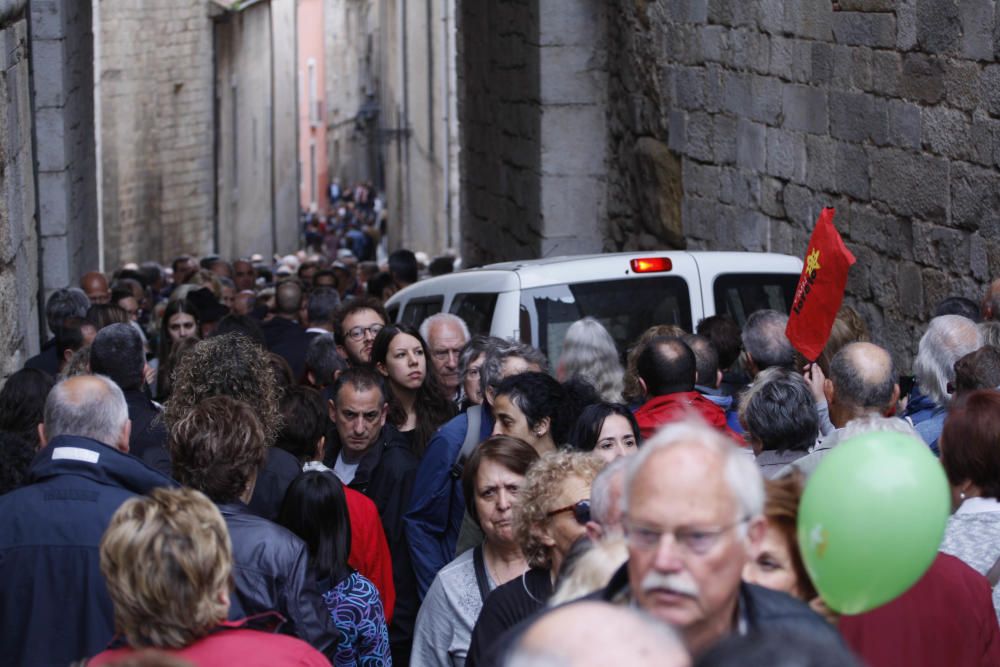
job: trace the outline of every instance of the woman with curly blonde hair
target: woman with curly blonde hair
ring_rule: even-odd
[[[565,451],[557,451],[542,456],[528,471],[519,493],[519,503],[514,510],[514,534],[531,569],[519,577],[495,589],[487,599],[472,634],[467,664],[475,665],[491,652],[492,643],[507,630],[543,606],[552,594],[554,583],[573,544],[586,533],[585,525],[590,521],[590,485],[605,464],[603,460],[588,453]]]

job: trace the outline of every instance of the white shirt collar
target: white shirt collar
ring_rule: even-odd
[[[965,499],[954,514],[966,514],[990,512],[1000,512],[1000,501],[992,498],[971,497]]]

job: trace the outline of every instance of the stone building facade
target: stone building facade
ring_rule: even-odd
[[[179,254],[212,251],[214,210],[213,43],[209,4],[203,0],[103,0],[97,3],[100,31],[97,41],[96,77],[99,100],[99,144],[104,257],[106,267],[116,267],[125,262],[150,259],[166,261]]]
[[[605,36],[586,63],[566,63],[563,80],[584,71],[605,81],[604,126],[599,132],[577,133],[583,142],[605,139],[603,209],[592,228],[588,214],[594,203],[568,197],[543,213],[546,136],[539,121],[547,115],[544,57],[529,44],[544,42],[546,2],[499,0],[489,3],[463,2],[464,35],[476,34],[476,49],[461,58],[466,91],[460,106],[464,159],[462,216],[468,254],[482,260],[531,255],[542,243],[553,216],[591,236],[590,250],[685,246],[695,249],[767,250],[800,255],[821,207],[836,206],[838,227],[858,259],[848,283],[848,301],[861,311],[877,336],[907,367],[922,329],[938,301],[951,294],[979,299],[986,280],[1000,274],[1000,168],[1000,10],[990,0],[616,0],[606,3]],[[489,24],[500,27],[485,39],[478,30]]]
[[[232,9],[215,18],[215,43],[216,139],[217,143],[216,168],[217,184],[215,248],[225,257],[292,252],[299,247],[299,197],[297,119],[298,88],[296,74],[297,56],[295,45],[296,0],[271,0],[266,2],[232,4]]]
[[[327,29],[327,127],[330,176],[347,185],[358,180],[370,180],[385,194],[390,248],[407,247],[434,255],[459,246],[459,140],[456,53],[456,0],[438,0],[415,4],[396,0],[325,0],[324,10]]]
[[[0,14],[0,65],[3,75],[0,79],[0,106],[4,111],[0,116],[0,242],[0,336],[0,378],[5,378],[21,367],[26,359],[37,349],[40,323],[37,297],[39,288],[39,247],[33,167],[34,153],[32,143],[33,120],[31,111],[28,37],[29,29],[26,2],[5,4]]]

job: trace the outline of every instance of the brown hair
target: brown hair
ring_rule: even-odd
[[[941,461],[951,485],[956,486],[966,481],[970,481],[981,489],[982,497],[1000,499],[1000,392],[993,390],[975,390],[961,396],[949,411],[940,438]]]
[[[369,296],[357,296],[345,302],[333,313],[332,322],[337,343],[343,345],[345,338],[345,333],[343,330],[343,323],[346,318],[352,314],[364,310],[372,310],[381,318],[384,324],[389,324],[390,320],[386,311],[381,301]]]
[[[168,426],[182,419],[193,408],[211,396],[228,396],[248,404],[257,415],[266,433],[266,444],[272,444],[281,428],[281,415],[279,405],[280,392],[267,356],[261,347],[247,337],[235,332],[202,340],[181,359],[172,376],[173,390],[163,415]]]
[[[206,399],[187,412],[182,418],[171,425],[169,443],[174,475],[179,482],[203,492],[216,502],[222,503],[238,501],[266,458],[266,434],[256,413],[250,406],[227,396],[214,396]]]
[[[682,328],[676,325],[654,325],[642,333],[627,353],[623,395],[626,402],[642,402],[646,399],[639,380],[637,366],[639,357],[648,343],[654,339],[662,336],[681,337],[686,333]]]
[[[232,565],[231,543],[225,522],[214,504],[197,490],[156,488],[147,496],[135,496],[124,502],[114,514],[100,544],[100,567],[113,603],[116,630],[123,634],[131,647],[183,648],[206,634],[227,617],[228,604],[220,594],[229,588]]]
[[[514,474],[525,476],[532,464],[539,459],[538,453],[532,446],[520,439],[503,435],[494,435],[478,445],[465,463],[462,473],[462,487],[467,511],[472,519],[479,525],[479,519],[475,505],[477,476],[482,461],[489,460],[498,463]]]
[[[797,470],[778,479],[765,480],[765,494],[764,515],[769,525],[780,533],[787,544],[793,571],[796,577],[802,599],[811,600],[818,594],[805,568],[797,538],[797,516],[804,484],[802,475]]]

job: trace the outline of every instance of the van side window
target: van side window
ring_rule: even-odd
[[[691,309],[688,283],[680,276],[661,276],[563,285],[525,290],[522,294],[522,305],[530,312],[536,313],[538,328],[538,345],[553,363],[558,359],[566,331],[573,322],[588,315],[598,320],[611,334],[623,359],[629,346],[649,327],[658,324],[676,324],[689,331],[691,326]]]
[[[715,303],[715,313],[720,314],[728,314],[742,327],[750,314],[760,309],[772,309],[786,314],[790,311],[798,279],[798,275],[784,274],[734,274],[721,274],[716,277],[713,288]]]
[[[489,335],[498,296],[496,293],[463,293],[455,295],[450,307],[450,312],[464,320],[468,326],[472,335],[482,334]]]
[[[443,307],[443,296],[432,296],[412,299],[405,306],[399,321],[410,325],[417,328],[423,320],[430,316],[441,312]]]

